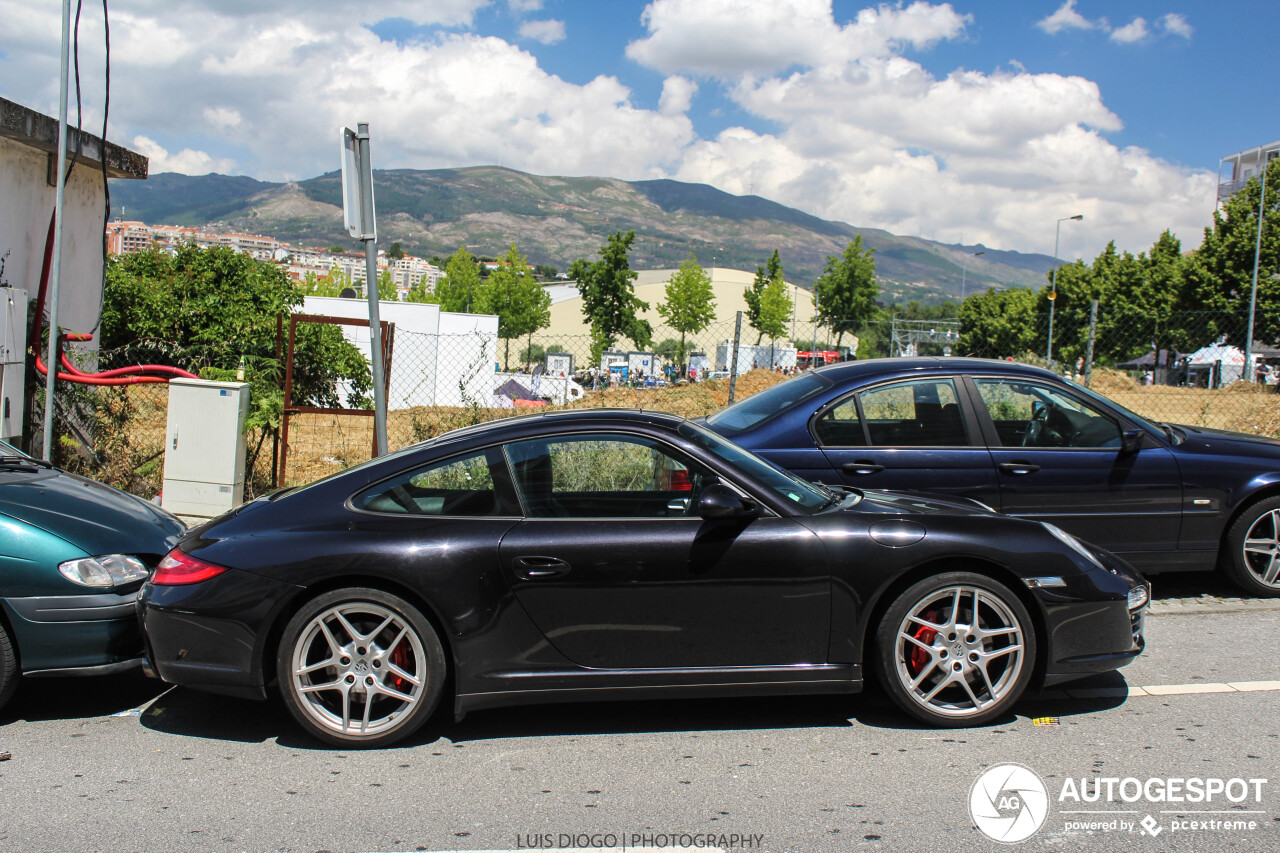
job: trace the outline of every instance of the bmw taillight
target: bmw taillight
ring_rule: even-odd
[[[161,585],[185,585],[203,582],[226,572],[227,568],[200,560],[176,548],[169,552],[159,564],[151,577],[151,583]]]

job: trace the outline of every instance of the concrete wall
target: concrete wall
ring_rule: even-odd
[[[0,255],[9,252],[4,269],[4,278],[11,286],[27,290],[31,300],[36,298],[49,221],[55,207],[56,191],[46,180],[48,157],[45,153],[13,140],[0,137],[0,240]],[[64,329],[79,332],[92,332],[99,323],[102,293],[102,242],[105,224],[104,198],[100,166],[79,164],[73,170],[64,192],[64,220],[61,257],[59,323]]]

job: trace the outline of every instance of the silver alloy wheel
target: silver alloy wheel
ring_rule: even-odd
[[[1242,547],[1243,566],[1262,584],[1273,589],[1280,589],[1280,509],[1272,509],[1258,517],[1251,525],[1245,535]]]
[[[318,726],[348,737],[375,737],[397,727],[422,699],[426,685],[427,659],[416,631],[403,617],[384,606],[367,601],[347,601],[325,610],[310,620],[300,634],[291,654],[291,677],[301,710]]]
[[[957,719],[981,715],[1012,692],[1028,660],[1023,628],[1009,606],[1000,597],[984,589],[971,586],[947,586],[930,593],[912,606],[897,628],[895,647],[896,673],[903,688],[913,701],[929,712]]]

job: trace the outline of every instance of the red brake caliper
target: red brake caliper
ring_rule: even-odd
[[[918,675],[929,662],[931,658],[930,654],[918,646],[913,645],[909,657],[909,669],[912,675]],[[937,631],[931,628],[922,625],[913,635],[916,640],[926,645],[931,645],[937,635]],[[923,614],[923,618],[930,622],[936,622],[936,611],[931,610]]]
[[[407,641],[403,640],[391,651],[390,663],[404,671],[410,671],[410,654]],[[393,688],[402,692],[410,682],[397,675],[391,675],[390,681]]]

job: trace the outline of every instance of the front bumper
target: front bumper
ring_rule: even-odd
[[[1063,588],[1040,588],[1035,592],[1044,605],[1048,617],[1049,641],[1042,684],[1047,686],[1124,667],[1145,650],[1144,624],[1147,603],[1130,610],[1128,603],[1128,591],[1139,584],[1146,587],[1149,602],[1150,585],[1122,560],[1107,552],[1099,551],[1098,556],[1106,568],[1094,570],[1068,580]]]
[[[97,593],[70,595],[12,597],[0,599],[0,603],[13,629],[24,676],[71,676],[109,674],[136,669],[142,665],[143,641],[134,615],[138,592],[134,590],[127,593]]]

